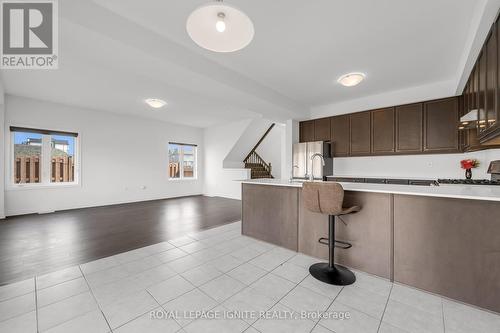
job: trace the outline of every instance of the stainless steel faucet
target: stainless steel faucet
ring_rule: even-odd
[[[314,165],[315,157],[320,157],[322,162],[322,166],[325,166],[325,161],[323,155],[319,153],[316,153],[312,155],[311,158],[312,163],[311,164],[311,173],[309,177],[309,181],[313,181],[314,179]]]

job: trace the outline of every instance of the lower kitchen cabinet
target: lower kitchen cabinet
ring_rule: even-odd
[[[394,281],[498,312],[500,312],[500,239],[500,206],[498,202],[416,196],[394,195]]]

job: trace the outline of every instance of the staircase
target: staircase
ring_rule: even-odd
[[[268,178],[274,178],[271,173],[272,169],[271,163],[266,163],[262,157],[258,154],[257,154],[256,150],[265,138],[275,125],[274,122],[267,130],[261,138],[250,152],[243,161],[246,169],[251,169],[251,179]]]

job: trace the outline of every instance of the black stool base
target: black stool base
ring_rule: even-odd
[[[356,280],[355,274],[345,267],[338,265],[334,265],[334,268],[330,268],[328,263],[317,263],[310,266],[309,271],[312,276],[319,280],[328,284],[343,286],[353,284]]]

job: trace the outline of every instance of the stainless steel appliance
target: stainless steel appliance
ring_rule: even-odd
[[[317,141],[315,142],[297,143],[293,145],[293,157],[292,174],[294,179],[309,179],[312,174],[315,180],[326,180],[326,176],[333,175],[333,160],[331,156],[331,144],[328,142]],[[315,154],[319,154],[324,158],[324,167],[320,158],[313,158]]]
[[[500,184],[500,160],[495,160],[497,161],[491,161],[487,172],[490,174],[491,174],[491,181],[494,182],[499,182]]]

